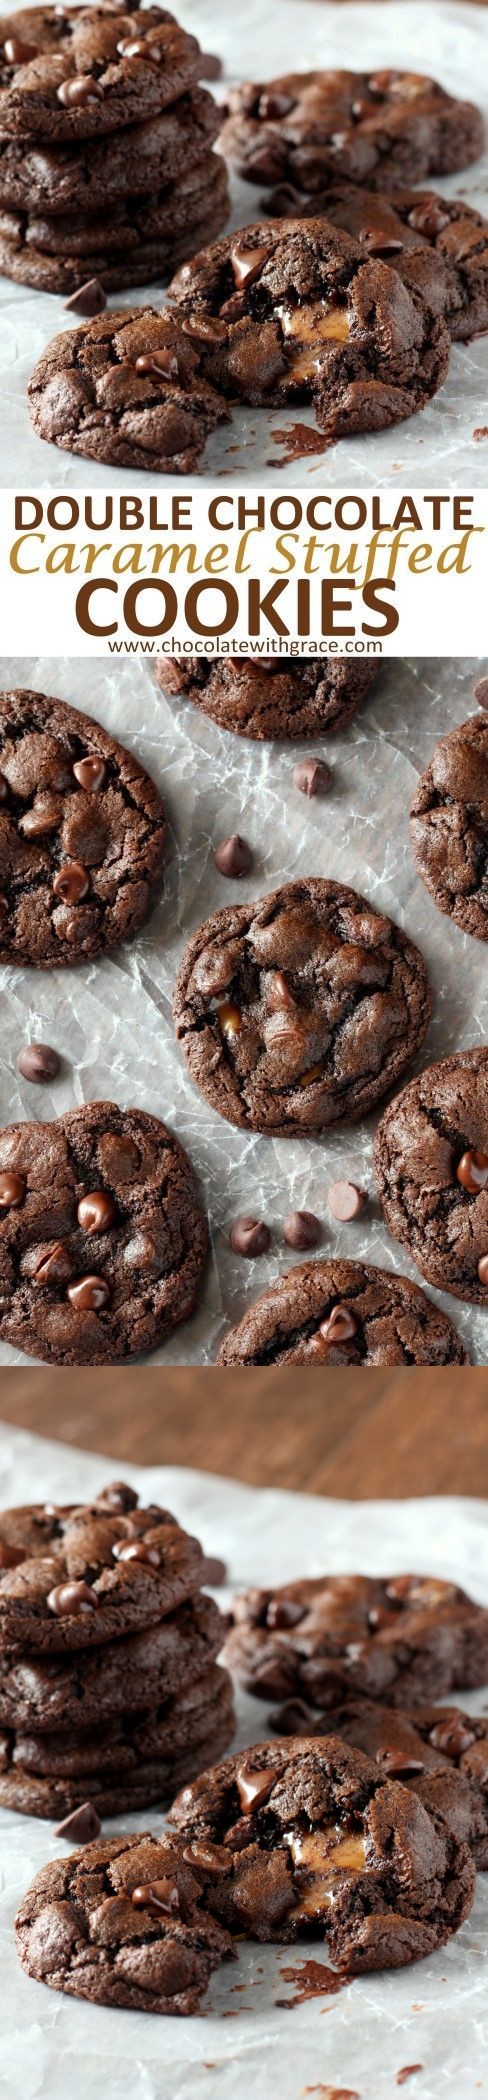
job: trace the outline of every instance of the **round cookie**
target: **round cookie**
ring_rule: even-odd
[[[49,1124],[32,1121],[5,1127],[0,1131],[0,1336],[3,1341],[49,1364],[115,1364],[150,1353],[192,1314],[200,1291],[209,1238],[190,1161],[175,1137],[160,1120],[137,1109],[122,1110],[112,1103],[86,1103]]]
[[[461,1364],[469,1361],[448,1317],[416,1286],[396,1273],[340,1258],[328,1261],[308,1261],[285,1272],[252,1303],[240,1322],[225,1335],[217,1360],[220,1365],[291,1364],[420,1365]]]
[[[281,657],[244,660],[237,658],[166,658],[155,665],[156,679],[164,692],[187,697],[221,728],[255,740],[289,741],[336,732],[346,726],[360,707],[378,674],[378,664],[353,664],[345,658],[322,662],[315,658],[295,660]]]
[[[229,115],[220,136],[221,150],[246,181],[271,186],[284,181],[314,196],[320,193],[327,177],[339,175],[372,188],[421,182],[432,173],[447,174],[469,165],[483,151],[484,129],[481,111],[472,104],[450,96],[436,81],[417,73],[386,68],[370,73],[335,69],[290,73],[264,84],[245,83],[232,91],[228,103]]]
[[[136,1492],[121,1482],[110,1483],[92,1504],[57,1508],[51,1504],[13,1508],[0,1514],[0,1635],[2,1651],[14,1642],[48,1654],[101,1646],[127,1633],[151,1628],[198,1591],[204,1556],[197,1540],[185,1533],[171,1514],[155,1505],[140,1509]]]
[[[28,406],[37,435],[66,451],[117,466],[141,468],[146,471],[188,474],[197,465],[210,433],[230,415],[225,403],[201,375],[200,355],[174,318],[153,308],[135,308],[109,312],[55,338],[41,356],[28,385]]]
[[[133,936],[147,918],[163,889],[166,841],[166,815],[158,790],[137,759],[90,717],[56,699],[23,688],[0,694],[0,961],[45,969],[88,959]]]
[[[350,1693],[366,1696],[392,1708],[412,1707],[443,1698],[456,1687],[473,1688],[486,1684],[488,1672],[488,1611],[474,1602],[461,1587],[432,1575],[401,1574],[383,1578],[352,1574],[303,1578],[273,1589],[253,1589],[234,1599],[234,1625],[224,1647],[224,1661],[250,1694],[278,1702],[299,1697],[315,1708],[329,1708]]]
[[[23,141],[0,136],[0,205],[3,209],[51,215],[102,212],[129,196],[152,196],[168,183],[175,186],[179,178],[198,165],[213,143],[218,129],[219,111],[210,93],[196,86],[169,109],[143,123],[132,125],[112,135],[109,152],[105,140],[53,145]]]
[[[410,827],[413,858],[417,870],[439,909],[454,920],[464,932],[482,940],[488,940],[488,719],[480,713],[449,733],[435,745],[428,767],[420,779],[410,812]]]
[[[137,2011],[185,2016],[197,2012],[210,1976],[223,1959],[235,1958],[232,1937],[202,1908],[202,1880],[184,1860],[185,1847],[165,1834],[156,1837],[144,1832],[108,1840],[102,1838],[44,1866],[19,1907],[15,1923],[17,1954],[26,1973],[56,1990],[103,2005],[124,2006]],[[168,1910],[160,1901],[167,1894]]]
[[[368,1698],[351,1696],[324,1711],[314,1710],[303,1701],[288,1701],[271,1719],[278,1734],[317,1735],[334,1733],[375,1760],[389,1777],[398,1779],[422,1800],[427,1809],[439,1810],[456,1836],[469,1844],[479,1870],[488,1868],[488,1782],[487,1755],[488,1721],[468,1716],[456,1707],[387,1708]]]
[[[193,1684],[212,1666],[222,1645],[222,1619],[212,1598],[198,1594],[145,1632],[120,1636],[93,1651],[70,1651],[68,1656],[39,1653],[34,1649],[3,1646],[0,1652],[0,1728],[40,1731],[44,1737],[63,1729],[102,1727],[120,1715],[140,1713],[176,1696],[183,1682]]]
[[[46,142],[103,136],[154,116],[176,100],[198,77],[202,55],[196,38],[184,31],[165,8],[136,3],[128,10],[112,5],[27,7],[0,18],[0,133],[26,140],[32,137]]]
[[[129,1813],[155,1802],[168,1806],[177,1788],[226,1750],[234,1734],[232,1686],[227,1673],[216,1666],[160,1709],[134,1717],[110,1721],[106,1729],[64,1731],[59,1734],[25,1736],[18,1728],[10,1733],[0,1732],[0,1806],[15,1812],[60,1820],[88,1800],[99,1817]]]
[[[177,190],[170,184],[151,198],[124,198],[107,219],[107,211],[89,215],[46,217],[2,211],[0,221],[0,268],[4,275],[39,290],[68,295],[95,276],[107,291],[121,290],[135,284],[168,279],[179,262],[193,252],[196,241],[216,235],[228,217],[228,191],[225,167],[218,155],[209,152],[201,163],[181,178]]]
[[[236,1126],[282,1136],[306,1135],[367,1114],[413,1058],[427,1031],[432,999],[421,953],[393,923],[345,885],[310,877],[284,886],[272,895],[245,905],[233,904],[214,914],[190,937],[181,960],[174,995],[175,1030],[194,1081],[214,1109]]]
[[[410,288],[420,290],[433,311],[445,318],[453,340],[467,340],[488,328],[488,220],[461,200],[446,199],[429,190],[390,189],[386,193],[369,191],[348,181],[331,181],[318,197],[308,198],[284,184],[269,195],[268,207],[273,217],[315,213],[319,207],[330,221],[342,227],[364,247],[366,253],[377,256],[392,266]]]
[[[344,1974],[359,1974],[379,1968],[398,1967],[430,1953],[458,1929],[472,1906],[476,1872],[468,1846],[455,1837],[436,1810],[429,1811],[407,1788],[383,1775],[376,1763],[332,1734],[317,1739],[281,1738],[228,1758],[183,1789],[170,1814],[180,1832],[197,1847],[209,1842],[232,1852],[232,1868],[206,1890],[206,1904],[224,1925],[254,1938],[288,1943],[307,1935],[327,1941],[330,1956]]]
[[[360,243],[322,217],[258,222],[223,238],[182,266],[170,288],[192,342],[200,348],[205,377],[226,394],[255,406],[287,404],[293,397],[313,402],[319,426],[331,443],[344,434],[385,428],[423,408],[442,384],[448,369],[450,341],[443,319],[433,314],[419,291],[409,289],[385,261],[366,257]]]
[[[488,1048],[478,1046],[431,1065],[407,1085],[384,1112],[375,1136],[374,1163],[378,1193],[385,1221],[394,1238],[404,1245],[423,1276],[438,1288],[473,1303],[488,1305]]]

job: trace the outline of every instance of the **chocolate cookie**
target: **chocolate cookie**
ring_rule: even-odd
[[[436,744],[429,764],[419,782],[410,813],[412,851],[416,868],[440,911],[454,919],[464,932],[488,941],[488,718],[480,713],[452,731]]]
[[[208,91],[195,87],[170,108],[143,123],[131,125],[113,135],[108,150],[105,140],[55,145],[26,142],[0,136],[0,206],[33,214],[37,211],[52,216],[103,211],[128,196],[151,196],[167,184],[173,184],[200,162],[217,135],[220,112]]]
[[[149,198],[124,198],[107,219],[107,212],[51,217],[2,210],[0,217],[0,271],[14,280],[40,290],[68,295],[95,276],[107,291],[121,290],[134,284],[169,279],[176,265],[193,252],[197,240],[214,237],[225,222],[228,211],[228,189],[224,162],[210,151],[200,165],[181,178],[176,190],[171,183]]]
[[[192,935],[185,949],[176,983],[174,1005],[175,1028],[194,1081],[214,1109],[237,1126],[283,1136],[302,1135],[365,1115],[390,1087],[423,1042],[430,1016],[430,992],[423,958],[405,935],[352,889],[317,878],[306,878],[248,905],[233,904],[214,914]]]
[[[205,377],[220,390],[253,405],[279,405],[295,398],[313,401],[319,426],[331,442],[348,433],[384,428],[420,410],[443,383],[448,368],[450,339],[443,319],[433,314],[418,290],[408,288],[385,261],[365,257],[364,246],[324,219],[263,221],[224,238],[183,265],[170,287],[192,342],[200,348]]]
[[[400,1275],[358,1262],[341,1259],[308,1261],[285,1272],[253,1302],[237,1326],[230,1329],[221,1346],[218,1359],[219,1365],[308,1364],[414,1365],[461,1364],[469,1361],[449,1319],[418,1288]]]
[[[383,1115],[375,1136],[374,1161],[378,1192],[385,1220],[394,1238],[407,1247],[420,1272],[438,1288],[471,1302],[488,1306],[488,1048],[477,1046],[430,1066],[404,1088]]]
[[[336,660],[269,658],[249,659],[165,658],[154,666],[156,678],[164,692],[187,697],[222,728],[252,739],[286,741],[336,732],[346,726],[360,706],[378,675],[378,664],[355,664],[344,658]]]
[[[488,328],[488,220],[460,200],[445,199],[432,191],[396,190],[376,193],[347,182],[330,182],[319,197],[309,198],[284,185],[269,196],[269,207],[273,217],[316,213],[319,206],[329,220],[342,227],[363,245],[365,252],[391,264],[410,288],[419,290],[435,313],[444,315],[453,340],[467,340]]]
[[[313,1710],[303,1701],[289,1701],[273,1716],[272,1723],[278,1734],[335,1734],[376,1761],[388,1778],[397,1779],[417,1795],[427,1809],[439,1810],[458,1839],[468,1843],[479,1869],[488,1868],[488,1763],[487,1754],[488,1720],[471,1718],[455,1707],[416,1708],[410,1711],[379,1706],[375,1700],[350,1697],[323,1712]]]
[[[271,186],[284,181],[313,196],[319,195],[328,177],[338,175],[380,190],[384,184],[416,184],[433,173],[448,174],[473,163],[483,150],[484,130],[482,114],[474,105],[450,96],[436,81],[417,73],[386,68],[371,73],[342,70],[319,70],[289,73],[265,84],[246,83],[233,90],[228,100],[229,115],[221,133],[220,148],[246,181]]]
[[[3,1651],[12,1643],[54,1654],[101,1645],[124,1634],[157,1625],[161,1619],[198,1591],[204,1559],[198,1541],[184,1532],[171,1514],[155,1505],[140,1510],[136,1492],[118,1481],[105,1488],[92,1504],[59,1508],[49,1504],[20,1507],[0,1513],[0,1643]]]
[[[16,690],[0,695],[0,961],[50,969],[95,956],[134,934],[151,912],[163,887],[166,840],[165,811],[157,788],[136,759],[94,720],[60,701],[29,690]]]
[[[68,1656],[39,1653],[34,1649],[1,1646],[0,1655],[0,1727],[47,1735],[66,1730],[102,1729],[122,1714],[139,1714],[173,1698],[184,1685],[194,1685],[211,1667],[221,1647],[225,1625],[212,1598],[197,1595],[145,1632],[119,1636],[96,1650],[69,1651]]]
[[[332,1575],[294,1581],[273,1590],[256,1588],[234,1599],[235,1624],[223,1651],[228,1666],[254,1696],[280,1701],[298,1696],[316,1707],[331,1707],[352,1691],[394,1707],[408,1707],[443,1698],[456,1687],[473,1688],[486,1683],[488,1676],[488,1611],[477,1604],[457,1585],[433,1576],[406,1574],[383,1579],[357,1575]]]
[[[176,1789],[226,1750],[234,1734],[232,1686],[227,1673],[216,1666],[204,1677],[157,1710],[109,1722],[106,1728],[97,1728],[91,1733],[77,1730],[45,1735],[23,1735],[19,1729],[0,1733],[0,1806],[17,1812],[59,1820],[88,1800],[100,1817],[129,1813],[155,1802],[168,1807]]]
[[[235,1958],[232,1937],[201,1907],[202,1879],[184,1860],[184,1848],[175,1838],[139,1834],[101,1839],[43,1867],[20,1906],[16,1920],[16,1943],[20,1962],[30,1975],[52,1988],[96,2003],[128,2007],[137,2011],[185,2015],[197,2012],[210,1976],[223,1959]]]
[[[201,363],[197,350],[182,333],[180,322],[154,308],[114,310],[54,339],[40,358],[28,385],[28,403],[36,434],[64,450],[116,466],[128,466],[156,472],[189,473],[196,467],[210,433],[229,415],[225,402],[201,376]]]
[[[170,1815],[196,1852],[210,1842],[230,1853],[231,1867],[223,1863],[220,1876],[205,1891],[205,1904],[225,1927],[260,1940],[287,1942],[309,1935],[327,1940],[330,1956],[346,1975],[402,1965],[430,1953],[458,1929],[472,1906],[476,1870],[468,1847],[451,1832],[436,1809],[429,1810],[400,1783],[385,1776],[371,1759],[331,1734],[318,1740],[281,1738],[225,1760],[183,1789]]]
[[[0,1333],[2,1340],[44,1362],[69,1365],[117,1363],[153,1351],[194,1310],[202,1279],[209,1240],[190,1162],[175,1136],[156,1118],[136,1109],[122,1110],[112,1103],[87,1103],[51,1123],[25,1122],[0,1131]]]
[[[102,136],[151,117],[170,105],[198,78],[201,56],[197,40],[180,27],[170,12],[157,5],[135,4],[127,11],[109,2],[108,6],[31,6],[0,18],[0,133],[27,140],[32,137],[48,142]]]

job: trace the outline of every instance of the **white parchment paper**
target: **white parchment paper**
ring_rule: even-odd
[[[470,659],[385,660],[368,703],[345,733],[308,745],[260,745],[225,733],[187,702],[165,701],[145,661],[17,659],[0,659],[0,688],[31,685],[89,711],[133,749],[157,782],[166,802],[171,832],[165,896],[136,941],[93,963],[46,973],[9,967],[1,971],[0,1123],[53,1117],[85,1100],[103,1098],[144,1108],[170,1122],[194,1162],[211,1225],[212,1255],[198,1312],[150,1362],[211,1364],[223,1326],[236,1318],[274,1275],[297,1259],[281,1240],[281,1225],[290,1208],[311,1208],[323,1221],[322,1254],[364,1258],[420,1279],[405,1251],[390,1240],[375,1200],[370,1161],[375,1118],[310,1140],[277,1140],[241,1132],[223,1121],[195,1089],[172,1029],[172,991],[181,953],[190,933],[210,912],[242,897],[263,895],[288,880],[314,874],[346,881],[399,922],[425,954],[434,991],[434,1015],[421,1064],[488,1039],[487,946],[467,936],[438,910],[416,875],[408,846],[408,813],[417,779],[438,736],[476,711],[472,687],[487,665]],[[16,1053],[25,1039],[52,1043],[64,1057],[60,1077],[50,1086],[30,1085],[16,1074]],[[245,1214],[266,1218],[274,1233],[269,1255],[252,1263],[232,1254],[228,1237],[232,1218]],[[367,1211],[351,1226],[335,1225],[326,1203],[329,1182],[347,1174],[371,1191]],[[475,1362],[487,1363],[487,1312],[429,1291],[449,1312]],[[236,829],[250,841],[254,855],[252,874],[239,884],[222,879],[213,862],[213,846]],[[295,788],[291,774],[299,754],[323,751],[334,772],[328,797],[309,800]],[[26,1361],[0,1344],[0,1365]]]
[[[223,1968],[208,1991],[204,2014],[192,2020],[171,2020],[92,2006],[55,1994],[29,1979],[18,1969],[12,1937],[14,1911],[36,1872],[62,1849],[46,1822],[0,1813],[0,1941],[2,1984],[0,2020],[0,2091],[12,2100],[111,2100],[224,2100],[303,2100],[307,2093],[334,2100],[396,2100],[398,2071],[414,2063],[423,2067],[405,2086],[411,2100],[474,2100],[486,2093],[488,1877],[480,1874],[471,1918],[447,1948],[407,1969],[357,1980],[334,1997],[317,1998],[284,2011],[275,2001],[296,1995],[282,1970],[308,1956],[326,1960],[326,1949],[308,1944],[282,1950],[238,1943],[238,1965]],[[479,1601],[488,1604],[488,1503],[444,1498],[397,1502],[351,1503],[249,1487],[184,1469],[132,1468],[131,1477],[143,1495],[163,1501],[227,1563],[230,1588],[292,1579],[293,1575],[360,1568],[369,1573],[400,1572],[406,1567],[442,1575],[464,1584]],[[112,1476],[113,1463],[0,1426],[0,1482],[2,1503],[90,1495]],[[267,1735],[265,1704],[239,1694],[237,1748]],[[164,1819],[152,1811],[106,1824],[107,1835],[119,1828],[160,1828]],[[462,1696],[462,1703],[474,1712],[486,1709],[487,1692]],[[225,1610],[226,1591],[218,1591],[218,1601]]]
[[[221,100],[238,79],[264,79],[295,68],[400,66],[437,77],[450,92],[473,99],[488,110],[487,26],[485,10],[464,0],[389,0],[339,6],[320,0],[248,0],[241,8],[222,0],[174,0],[177,17],[198,36],[203,48],[221,54],[225,72],[215,91]],[[476,441],[472,433],[487,423],[488,341],[486,335],[467,346],[454,345],[447,381],[436,399],[420,414],[388,431],[340,442],[324,456],[286,466],[286,485],[354,488],[358,486],[483,487],[488,481],[488,439]],[[51,337],[73,324],[59,295],[41,294],[5,279],[0,280],[0,478],[5,486],[69,488],[138,488],[141,474],[74,458],[36,439],[27,411],[25,390],[32,368]],[[188,488],[226,476],[275,487],[281,451],[269,438],[273,426],[287,429],[297,417],[313,423],[311,412],[296,408],[273,414],[241,408],[210,442],[198,477],[185,480]],[[488,212],[488,155],[473,166],[434,184],[443,194],[464,196],[475,207]],[[260,218],[260,189],[233,178],[231,227]],[[165,294],[155,284],[116,295],[109,303],[114,307],[164,303]],[[17,2],[5,0],[4,12]]]

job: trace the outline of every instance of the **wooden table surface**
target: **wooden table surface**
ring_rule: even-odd
[[[273,1485],[348,1498],[393,1497],[453,1492],[488,1496],[488,1370],[364,1371],[281,1371],[141,1370],[0,1371],[0,1418],[44,1436],[106,1454],[124,1466],[133,1462],[191,1466],[260,1485]]]

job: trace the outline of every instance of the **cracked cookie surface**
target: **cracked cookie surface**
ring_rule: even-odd
[[[269,195],[269,209],[273,217],[315,214],[319,206],[329,220],[342,227],[363,246],[365,253],[381,259],[395,269],[410,288],[420,291],[433,311],[444,317],[453,340],[467,340],[488,329],[488,220],[461,199],[445,199],[432,190],[390,189],[385,193],[370,191],[354,184],[338,180],[327,185],[318,197],[308,198],[285,184]]]
[[[306,1134],[368,1113],[403,1070],[422,1042],[430,1019],[430,994],[425,966],[418,950],[386,916],[378,913],[351,888],[310,877],[247,905],[232,905],[214,914],[191,936],[183,955],[175,987],[174,1012],[176,1033],[194,1081],[214,1109],[237,1126],[285,1136]]]
[[[154,1505],[140,1508],[137,1493],[123,1482],[109,1483],[91,1504],[56,1506],[52,1504],[26,1505],[0,1512],[0,1629],[2,1650],[16,1642],[53,1655],[102,1645],[129,1632],[150,1628],[198,1592],[204,1558],[198,1541],[182,1529],[171,1513]]]
[[[206,378],[222,392],[257,406],[278,406],[293,399],[312,400],[320,428],[331,442],[344,434],[386,427],[422,409],[442,384],[448,369],[450,340],[444,320],[430,309],[419,290],[409,288],[384,260],[367,259],[359,241],[323,218],[260,221],[223,238],[182,266],[169,289],[190,340],[198,348]]]
[[[304,1701],[290,1701],[271,1718],[277,1734],[337,1734],[379,1764],[381,1770],[415,1792],[427,1808],[437,1808],[457,1837],[469,1844],[479,1870],[488,1868],[488,1778],[487,1755],[488,1720],[470,1716],[457,1707],[425,1706],[409,1709],[381,1707],[374,1699],[350,1696],[338,1704],[316,1712]]]
[[[63,1859],[54,1860],[41,1870],[16,1914],[16,1940],[19,1959],[29,1974],[53,1988],[100,2004],[124,2006],[144,2012],[185,2015],[198,2012],[203,1993],[215,1968],[235,1954],[232,1938],[202,1906],[202,1880],[186,1862],[178,1840],[143,1832],[108,1840],[100,1839]]]
[[[488,1305],[488,1048],[478,1046],[429,1066],[405,1087],[385,1111],[377,1129],[374,1148],[374,1166],[379,1199],[388,1228],[396,1240],[407,1247],[421,1274],[440,1289],[479,1305]]]
[[[285,180],[313,196],[321,191],[327,177],[339,175],[375,189],[387,181],[399,185],[420,183],[431,173],[448,174],[473,162],[483,150],[484,128],[482,114],[474,105],[451,96],[435,81],[418,73],[385,68],[371,73],[335,69],[288,73],[264,84],[245,83],[232,91],[220,140],[221,149],[246,181],[272,186]]]
[[[126,10],[113,6],[41,6],[25,8],[0,18],[0,133],[28,140],[30,136],[47,142],[103,136],[161,112],[197,81],[202,57],[196,38],[184,31],[165,8],[143,4]]]
[[[488,1667],[488,1611],[474,1602],[461,1587],[435,1576],[408,1574],[377,1578],[353,1574],[302,1578],[273,1589],[255,1588],[234,1598],[234,1625],[225,1644],[224,1659],[251,1694],[277,1702],[298,1696],[316,1707],[331,1707],[349,1693],[362,1694],[389,1706],[404,1708],[443,1698],[456,1687],[473,1688],[486,1682]]]
[[[87,1103],[51,1123],[27,1122],[2,1128],[0,1135],[0,1333],[3,1341],[49,1364],[117,1363],[150,1352],[191,1315],[199,1295],[209,1238],[190,1161],[175,1137],[160,1120],[137,1109],[122,1110],[112,1103]]]
[[[165,810],[156,786],[135,758],[94,720],[58,700],[30,690],[18,689],[0,695],[0,961],[49,968],[87,959],[134,935],[149,915],[163,887],[166,838]]]
[[[420,779],[410,812],[410,835],[415,866],[440,911],[453,918],[464,932],[484,941],[488,941],[488,721],[477,715],[453,730],[436,744],[429,764]]]
[[[28,385],[28,406],[37,435],[67,451],[118,466],[133,466],[144,470],[188,474],[197,466],[209,434],[230,415],[224,399],[202,378],[200,354],[183,334],[178,319],[152,308],[114,310],[54,339],[40,359]]]
[[[336,1260],[307,1262],[287,1270],[248,1307],[239,1323],[226,1333],[217,1359],[220,1365],[302,1364],[421,1365],[460,1363],[468,1361],[463,1347],[447,1316],[405,1277],[356,1261]]]
[[[188,698],[223,729],[256,740],[290,740],[336,732],[346,726],[362,704],[378,675],[377,665],[350,664],[347,660],[322,662],[313,659],[296,661],[282,656],[255,661],[238,659],[166,658],[154,667],[156,679],[164,692]]]

